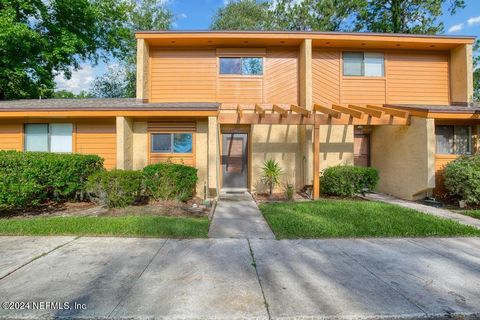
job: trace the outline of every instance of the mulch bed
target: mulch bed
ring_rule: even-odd
[[[196,217],[200,217],[209,216],[210,208],[204,205],[202,199],[194,198],[185,203],[178,201],[153,201],[149,203],[121,208],[115,208],[109,209],[90,202],[78,202],[50,203],[44,204],[36,207],[23,210],[4,212],[0,214],[1,218],[20,218],[43,217],[66,216],[116,216],[139,215],[148,215]]]

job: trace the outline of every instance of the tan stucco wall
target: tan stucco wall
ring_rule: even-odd
[[[198,170],[198,180],[196,189],[197,193],[197,196],[203,198],[204,196],[204,186],[208,181],[208,122],[204,121],[197,121],[196,144],[196,158],[195,163]]]
[[[352,125],[322,125],[320,128],[320,171],[321,171],[328,167],[338,165],[353,165],[353,161],[354,157],[353,153],[354,129]]]
[[[371,137],[371,165],[379,170],[380,178],[378,187],[378,191],[396,196],[404,199],[411,200],[421,199],[428,194],[431,189],[435,187],[435,130],[434,119],[429,119],[412,117],[410,126],[377,126],[372,130]]]
[[[148,141],[147,126],[147,122],[134,122],[133,125],[133,170],[139,170],[143,168],[148,165]]]
[[[472,45],[463,45],[451,50],[450,55],[450,78],[451,98],[451,102],[470,103],[473,97],[473,68]]]
[[[294,184],[297,190],[303,187],[303,179],[301,170],[303,158],[300,149],[298,126],[292,125],[253,125],[251,129],[251,165],[250,188],[253,192],[265,192],[266,188],[261,181],[261,171],[264,161],[271,159],[278,161],[283,173],[281,180],[283,184],[287,182]],[[283,185],[276,188],[276,192],[282,192],[284,187]]]
[[[300,105],[311,111],[313,107],[313,98],[312,91],[313,93],[312,62],[312,39],[305,39],[301,44],[299,50],[299,77],[300,81],[299,92],[299,97]],[[299,140],[302,144],[299,151],[303,156],[302,179],[302,184],[311,184],[313,177],[313,150],[312,148],[313,126],[302,126],[299,130]]]
[[[149,47],[144,39],[137,39],[137,56],[136,54],[137,62],[137,66],[136,89],[136,98],[140,100],[149,100],[149,87],[148,83],[149,67]]]
[[[217,193],[218,182],[217,178],[219,175],[219,161],[220,163],[219,154],[219,135],[217,119],[216,117],[209,117],[208,120],[208,180],[208,185],[209,193],[208,197],[213,197],[217,196],[216,191]]]
[[[117,158],[116,165],[117,169],[123,169],[125,170],[132,169],[133,161],[133,122],[131,118],[125,117],[116,117],[116,133],[117,145],[116,143],[117,152],[116,154]]]

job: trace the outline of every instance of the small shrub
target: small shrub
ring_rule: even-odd
[[[467,204],[480,205],[480,155],[476,155],[474,156],[463,156],[447,164],[445,168],[444,179],[445,177],[444,184],[449,196],[455,200],[464,200]]]
[[[193,197],[196,184],[198,180],[197,169],[189,166],[167,162],[146,166],[143,170],[145,181],[146,194],[156,200],[167,200],[176,199],[182,201],[186,201]]]
[[[144,199],[143,176],[142,171],[126,170],[112,170],[99,172],[90,176],[87,183],[87,191],[93,201],[111,208],[118,207],[124,207],[135,204]]]
[[[379,180],[378,170],[374,168],[341,165],[339,166],[335,166],[325,169],[320,179],[321,192],[324,194],[346,197],[352,197],[366,190],[374,190]]]
[[[294,185],[288,182],[287,182],[284,187],[284,191],[285,197],[288,201],[292,201],[295,191]]]
[[[272,159],[269,159],[264,162],[262,169],[262,180],[269,188],[269,193],[270,197],[271,197],[273,193],[273,189],[280,183],[280,177],[282,173],[282,170],[279,165],[278,162]]]
[[[65,154],[7,151],[0,151],[0,209],[21,209],[33,206],[49,201],[62,201],[78,199],[83,197],[88,176],[103,169],[103,160],[95,155]]]

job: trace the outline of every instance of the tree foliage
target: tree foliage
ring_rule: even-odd
[[[98,77],[94,80],[89,95],[99,98],[123,98],[128,97],[132,98],[135,97],[135,83],[136,83],[134,66],[125,64],[121,65],[113,65],[108,68],[104,75]]]
[[[174,15],[165,5],[165,1],[157,0],[130,0],[130,9],[127,14],[127,26],[129,34],[126,45],[121,49],[119,61],[118,65],[108,68],[105,74],[96,78],[93,83],[90,92],[91,95],[101,98],[116,98],[127,97],[132,98],[136,96],[136,40],[134,34],[135,31],[140,30],[144,31],[149,30],[169,30],[174,20]]]
[[[83,90],[78,94],[76,94],[67,90],[58,90],[53,93],[53,98],[60,99],[79,99],[90,98],[93,96],[88,93],[88,92]]]
[[[258,2],[254,0],[241,0],[239,1],[231,1],[225,6],[217,10],[211,25],[211,29],[216,30],[266,30],[271,29],[271,23],[269,12],[269,2]]]
[[[447,10],[450,14],[454,14],[456,10],[465,6],[464,0],[301,0],[297,1],[285,0],[269,0],[265,1],[245,0],[236,0],[219,9],[213,19],[211,28],[217,30],[287,30],[310,31],[360,31],[398,33],[416,33],[435,34],[443,31],[443,23],[436,21],[443,13],[442,9],[445,4],[449,3]]]
[[[474,46],[474,61],[473,59],[474,73],[473,77],[474,79],[474,101],[479,102],[480,102],[480,40],[477,40]]]
[[[276,0],[270,7],[270,13],[272,24],[272,29],[279,30],[317,31],[346,31],[352,28],[349,23],[354,14],[360,7],[364,0],[352,0],[348,1],[342,0],[306,0],[294,2],[289,0]]]
[[[126,16],[129,6],[127,2],[115,0],[52,0],[48,1],[34,0],[0,0],[0,99],[29,98],[48,97],[52,96],[55,85],[54,76],[62,71],[68,79],[72,71],[78,69],[81,61],[89,61],[96,63],[101,59],[120,55],[128,39],[129,29],[125,26]]]
[[[361,31],[414,34],[437,34],[443,32],[444,26],[442,22],[438,22],[437,18],[441,16],[443,12],[442,8],[448,1],[449,5],[447,9],[449,14],[454,15],[457,9],[466,7],[464,0],[363,0],[356,18],[356,30]]]

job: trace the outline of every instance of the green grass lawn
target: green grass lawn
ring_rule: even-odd
[[[267,221],[276,235],[280,239],[311,238],[349,237],[403,237],[446,236],[480,236],[480,230],[448,220],[439,218],[401,207],[377,202],[357,200],[339,200],[323,199],[315,202],[286,203],[277,203],[261,204],[260,208]]]
[[[209,222],[207,218],[168,217],[163,216],[124,216],[120,217],[47,217],[25,218],[0,219],[0,235],[71,235],[94,236],[115,236],[156,237],[181,238],[206,238],[208,234]]]
[[[476,209],[478,210],[457,210],[454,212],[458,213],[472,217],[478,219],[480,219],[480,210]]]

